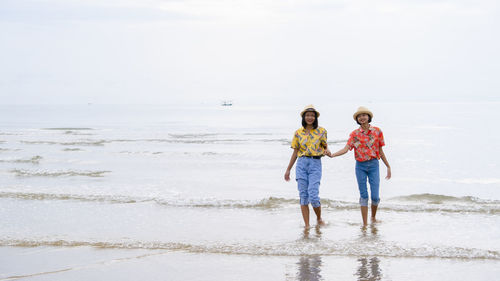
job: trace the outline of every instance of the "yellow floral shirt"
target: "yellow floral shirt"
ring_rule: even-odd
[[[309,135],[306,135],[306,130],[302,127],[296,131],[292,140],[291,147],[298,150],[298,157],[305,156],[324,156],[325,147],[327,146],[327,132],[325,128],[319,127],[315,129],[311,130]]]

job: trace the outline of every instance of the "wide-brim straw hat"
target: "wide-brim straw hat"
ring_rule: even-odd
[[[367,108],[362,106],[361,105],[358,109],[353,115],[354,120],[357,121],[357,116],[360,114],[368,114],[372,119],[373,117],[373,113]]]
[[[316,112],[316,117],[319,117],[320,115],[320,113],[316,110],[312,104],[311,105],[307,105],[304,109],[300,114],[300,115],[302,118],[305,113],[306,112],[310,111],[311,112]]]

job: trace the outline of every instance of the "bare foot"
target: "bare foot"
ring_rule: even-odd
[[[303,239],[308,239],[309,237],[310,229],[309,227],[305,227],[303,231]]]
[[[321,219],[319,219],[318,221],[317,219],[317,223],[319,226],[323,226],[327,224]]]

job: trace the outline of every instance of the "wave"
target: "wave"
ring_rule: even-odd
[[[0,152],[5,151],[21,151],[21,149],[12,149],[4,148],[0,148]]]
[[[96,134],[84,133],[83,133],[76,131],[77,132],[73,131],[65,131],[64,134],[69,135],[85,136],[92,136]]]
[[[272,210],[297,207],[298,199],[291,199],[272,197],[259,200],[234,200],[200,199],[184,200],[153,197],[149,197],[110,195],[91,195],[69,194],[36,193],[14,192],[0,192],[0,198],[9,198],[23,200],[68,200],[116,204],[122,204],[152,202],[161,206],[170,207],[201,208],[251,209]],[[398,212],[443,213],[469,213],[492,214],[500,214],[500,202],[484,200],[473,197],[455,197],[439,195],[431,195],[419,194],[388,199],[380,208],[386,211]],[[356,211],[360,208],[357,202],[351,202],[327,199],[321,199],[322,208],[332,211]],[[392,201],[399,201],[403,199],[413,200],[418,203],[421,197],[442,198],[446,198],[452,203],[420,202],[424,204],[397,204]],[[457,200],[463,200],[461,204],[453,204]]]
[[[229,138],[227,139],[148,139],[143,141],[149,142],[153,142],[172,143],[195,144],[214,144],[235,143],[244,143],[253,141],[255,140],[247,139],[241,139]]]
[[[209,139],[197,138],[179,137],[175,137],[172,139],[165,138],[161,139],[115,139],[107,140],[103,139],[97,140],[85,140],[68,142],[48,141],[39,140],[31,141],[21,140],[20,142],[25,144],[42,145],[61,145],[72,146],[76,145],[91,146],[101,146],[108,144],[119,142],[153,142],[177,144],[214,144],[237,143],[250,143],[254,142],[277,143],[289,146],[292,140],[285,138],[267,138],[259,139],[237,138],[219,138]],[[346,143],[346,140],[336,140],[327,142],[330,144]],[[76,133],[73,135],[84,135]]]
[[[244,139],[181,139],[120,139],[106,140],[102,139],[100,140],[87,140],[67,142],[47,141],[29,141],[21,140],[20,142],[24,144],[41,145],[58,145],[73,146],[77,145],[90,146],[102,146],[108,144],[119,142],[152,142],[169,143],[176,144],[180,143],[187,144],[213,144],[236,143],[241,143],[248,142],[256,140]]]
[[[182,151],[178,151],[176,152],[169,152],[169,154],[176,155],[182,154],[183,155],[214,156],[237,156],[237,154],[235,153],[225,153],[209,151],[201,152],[192,152]],[[165,154],[168,152],[156,151],[121,151],[118,153],[123,154],[127,154],[146,155],[156,155]]]
[[[173,138],[177,138],[181,139],[190,138],[198,138],[211,137],[216,136],[221,134],[213,133],[189,133],[187,134],[168,134]]]
[[[91,195],[83,195],[61,194],[37,193],[4,192],[0,192],[0,198],[9,198],[27,200],[70,200],[92,202],[97,202],[120,203],[134,203],[141,202],[143,201],[128,197],[122,197]]]
[[[391,198],[391,200],[395,200],[415,202],[420,202],[418,203],[424,202],[432,204],[457,203],[479,204],[500,205],[500,200],[486,200],[471,196],[456,197],[452,196],[435,194],[425,193],[423,194],[416,194]]]
[[[40,144],[57,145],[76,146],[74,145],[93,146],[102,146],[107,143],[109,143],[112,141],[102,140],[94,140],[80,141],[66,142],[46,141],[23,141],[22,139],[21,143],[28,144]]]
[[[299,202],[294,199],[288,199],[269,197],[271,198],[256,201],[244,200],[212,200],[208,199],[195,201],[196,200],[187,200],[183,202],[176,199],[171,200],[152,197],[139,197],[108,195],[89,195],[67,194],[35,193],[15,192],[0,192],[0,198],[7,198],[27,200],[69,200],[89,202],[117,203],[122,204],[133,203],[154,202],[160,205],[166,206],[179,207],[208,208],[250,208],[273,209]]]
[[[463,179],[457,178],[452,178],[454,179],[446,178],[436,178],[432,179],[428,178],[429,179],[423,178],[398,178],[397,181],[413,182],[426,183],[431,183],[436,184],[443,183],[447,183],[470,184],[476,184],[474,185],[480,184],[484,185],[491,184],[499,184],[500,182],[500,178],[461,178]]]
[[[154,151],[121,151],[118,153],[123,154],[131,154],[148,155],[157,155],[162,154],[165,152],[158,151],[152,152]]]
[[[235,243],[215,243],[195,244],[180,242],[142,241],[125,240],[121,241],[82,241],[68,240],[10,239],[0,239],[0,246],[21,247],[80,247],[84,246],[105,249],[135,249],[181,251],[191,253],[203,253],[237,255],[272,256],[314,256],[318,255],[331,256],[352,256],[356,257],[363,256],[391,257],[404,258],[442,258],[465,259],[477,259],[500,260],[500,252],[496,251],[473,248],[427,245],[422,245],[418,247],[407,247],[394,242],[380,241],[367,243],[355,240],[343,241],[330,241],[326,240],[312,241],[302,240],[279,243],[249,243],[245,244]]]
[[[41,130],[57,130],[66,131],[83,130],[94,130],[93,128],[77,127],[62,127],[60,128],[44,128]]]
[[[271,133],[260,133],[256,132],[258,133],[243,133],[243,135],[258,136],[263,136],[274,135]]]
[[[16,176],[23,177],[59,177],[64,176],[68,177],[75,176],[100,177],[103,177],[105,173],[110,173],[110,171],[32,171],[17,169],[12,169],[14,170],[10,170],[10,172],[16,174]]]
[[[63,151],[84,151],[82,149],[78,148],[67,148],[63,149]]]
[[[26,163],[39,164],[40,160],[44,158],[40,156],[35,156],[29,159],[20,159],[4,160],[0,160],[0,162],[9,163]]]

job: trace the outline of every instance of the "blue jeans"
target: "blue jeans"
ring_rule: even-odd
[[[379,172],[379,163],[378,159],[372,159],[364,162],[356,161],[356,166],[355,170],[360,196],[359,202],[361,206],[368,206],[367,177],[370,184],[370,189],[372,205],[378,205],[380,201],[379,194],[380,177]]]
[[[314,207],[320,207],[319,189],[322,172],[321,159],[317,159],[306,157],[299,157],[297,162],[296,171],[296,180],[297,180],[300,199],[300,205],[308,205],[309,203]]]

